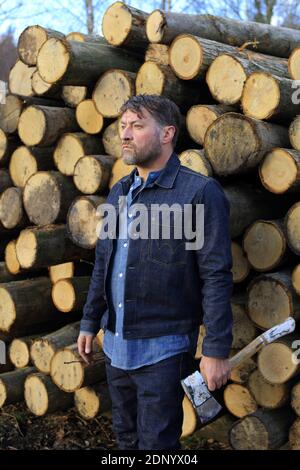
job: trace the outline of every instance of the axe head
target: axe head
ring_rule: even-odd
[[[204,424],[214,419],[222,409],[222,406],[218,402],[212,395],[208,389],[206,384],[200,372],[196,371],[181,381],[182,386],[186,394],[187,395],[196,411],[198,417],[201,423]]]

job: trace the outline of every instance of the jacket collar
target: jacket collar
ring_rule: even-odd
[[[154,182],[149,185],[150,188],[154,185],[157,185],[166,189],[169,189],[173,187],[174,183],[180,167],[180,161],[176,153],[174,151],[168,160],[166,165],[161,173]],[[136,168],[134,168],[130,174],[122,179],[120,182],[122,186],[123,190],[123,194],[127,193],[134,179],[134,175],[136,174]]]

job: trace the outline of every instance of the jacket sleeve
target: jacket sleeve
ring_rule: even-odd
[[[220,358],[227,358],[231,349],[232,339],[232,313],[230,300],[232,295],[233,285],[232,274],[231,270],[232,266],[231,243],[229,223],[230,209],[229,203],[220,184],[212,178],[210,178],[203,190],[198,202],[204,204],[204,242],[202,247],[197,252],[197,259],[199,272],[201,280],[202,292],[203,323],[206,330],[206,335],[203,342],[202,351],[204,356]]]
[[[80,331],[95,334],[97,334],[100,328],[101,319],[107,308],[107,304],[105,300],[104,287],[104,269],[105,265],[104,250],[104,240],[98,239],[96,244],[95,261],[86,302],[83,311],[83,316],[80,325]]]

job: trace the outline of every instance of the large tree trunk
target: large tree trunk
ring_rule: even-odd
[[[28,179],[24,188],[23,197],[24,206],[27,214],[31,222],[37,225],[46,225],[65,221],[68,210],[73,200],[78,196],[79,192],[71,180],[59,172],[53,171],[46,172],[42,171],[34,174]]]
[[[79,196],[71,205],[67,217],[67,227],[69,238],[78,246],[87,249],[91,249],[95,247],[101,227],[101,216],[97,212],[98,207],[105,202],[105,198],[98,196],[94,196]]]
[[[26,229],[21,232],[16,245],[17,256],[21,266],[25,269],[46,267],[60,263],[83,259],[91,259],[93,255],[91,251],[80,248],[73,244],[68,237],[65,225],[51,225],[40,227],[33,227]]]
[[[40,106],[28,106],[23,112],[20,117],[18,127],[19,135],[24,144],[28,146],[35,146],[37,145],[45,147],[52,145],[58,140],[63,133],[79,131],[79,129],[74,110],[67,108],[63,108]]]
[[[206,133],[205,138],[205,152],[216,174],[221,175],[227,175],[244,173],[258,165],[266,153],[274,147],[289,147],[289,142],[287,129],[278,125],[264,122],[236,113],[226,113],[221,116],[211,124]]]
[[[40,416],[60,410],[64,410],[69,408],[73,405],[74,399],[72,394],[66,393],[61,390],[54,384],[50,378],[41,373],[34,373],[27,377],[24,384],[24,396],[26,404],[30,411],[36,416]]]
[[[273,119],[285,121],[289,121],[296,117],[300,112],[300,106],[293,97],[295,90],[293,87],[293,81],[288,79],[274,76],[264,72],[253,72],[246,80],[242,95],[241,104],[244,114],[257,119]]]
[[[300,32],[295,30],[261,23],[224,18],[207,14],[197,15],[190,15],[181,13],[165,12],[161,10],[154,10],[148,18],[146,26],[146,32],[150,42],[169,44],[177,36],[188,31],[192,34],[205,38],[217,41],[239,47],[247,43],[247,47],[252,47],[256,50],[263,53],[279,57],[284,57],[288,58],[291,52],[300,42]]]
[[[266,410],[262,408],[256,411],[255,413],[240,420],[234,423],[230,431],[230,442],[232,447],[236,450],[267,450],[276,449],[283,445],[288,439],[288,432],[293,420],[293,415],[290,409]]]
[[[31,367],[27,367],[21,369],[10,372],[4,373],[0,375],[0,408],[7,405],[23,401],[24,395],[24,383],[27,376],[35,372],[35,368]]]
[[[248,287],[248,313],[252,321],[261,329],[268,329],[275,325],[280,323],[287,319],[290,315],[297,320],[300,318],[300,302],[299,298],[294,291],[291,281],[291,274],[289,270],[273,273],[263,274],[253,279]]]
[[[62,312],[67,313],[71,311],[77,311],[82,310],[86,301],[88,291],[90,282],[90,276],[83,276],[81,277],[75,277],[67,279],[61,279],[55,283],[52,289],[52,299],[54,304],[58,310]]]
[[[80,323],[77,322],[67,325],[58,330],[41,337],[36,338],[32,343],[30,351],[30,356],[33,363],[37,369],[41,372],[46,374],[50,374],[50,367],[51,361],[56,351],[67,346],[74,344],[74,342],[78,339]]]
[[[78,190],[84,194],[91,195],[100,192],[105,192],[108,188],[109,182],[111,175],[113,165],[116,159],[108,155],[88,155],[90,156],[85,156],[79,159],[75,167],[73,179],[74,183]]]
[[[27,181],[30,177],[39,171],[50,170],[55,169],[53,158],[54,147],[45,148],[20,146],[12,154],[9,166],[9,171],[14,185],[20,188],[24,188]]]
[[[52,37],[55,38],[64,38],[64,34],[60,32],[51,29],[47,29],[38,25],[33,26],[29,26],[23,31],[19,37],[18,44],[17,46],[18,50],[19,58],[26,64],[30,66],[36,65],[37,57],[38,52],[40,48],[46,41]]]
[[[100,75],[109,69],[114,68],[136,72],[140,65],[141,61],[140,56],[131,52],[115,48],[109,45],[94,44],[85,42],[69,41],[52,38],[45,42],[39,51],[37,61],[38,70],[43,80],[49,83],[54,83],[59,82],[63,85],[84,85],[98,79]]]

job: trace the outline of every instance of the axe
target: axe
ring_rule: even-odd
[[[198,370],[181,381],[182,386],[196,411],[201,424],[204,424],[214,419],[222,409],[222,407],[209,390],[200,372]],[[272,342],[285,335],[294,331],[295,327],[295,321],[292,317],[288,317],[284,322],[273,327],[261,334],[235,355],[229,359],[229,363],[231,369],[237,366],[260,350],[263,346]]]

